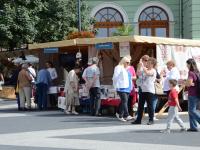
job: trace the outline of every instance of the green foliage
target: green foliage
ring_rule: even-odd
[[[15,48],[20,48],[22,45],[35,42],[45,42],[62,40],[71,30],[77,28],[78,24],[77,9],[77,0],[1,0],[0,3],[0,47],[9,48],[11,51]],[[89,30],[90,25],[94,23],[93,20],[89,16],[89,8],[83,0],[81,2],[81,8],[82,30]]]
[[[113,36],[127,36],[132,35],[133,31],[133,27],[129,24],[125,25],[124,25],[118,28],[117,27],[117,31],[113,33]]]
[[[41,1],[37,0],[33,1],[33,0],[5,0],[1,2],[0,6],[1,4],[0,25],[0,46],[5,47],[3,48],[8,48],[12,50],[17,47],[22,47],[20,46],[24,44],[33,42],[36,34],[37,34],[37,31],[35,27],[38,21],[37,12],[41,10],[42,6],[43,5]]]

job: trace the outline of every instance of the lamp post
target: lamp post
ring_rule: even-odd
[[[80,33],[81,30],[81,4],[80,0],[77,0],[78,10],[78,27]]]

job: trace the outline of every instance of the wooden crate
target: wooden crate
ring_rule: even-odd
[[[0,98],[9,99],[16,99],[15,90],[16,89],[12,86],[3,86],[3,88],[0,92]]]

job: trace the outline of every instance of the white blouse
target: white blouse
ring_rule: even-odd
[[[49,72],[52,80],[56,79],[58,76],[55,68],[49,68],[47,69]]]
[[[114,70],[113,79],[112,77],[113,83],[114,88],[118,89],[121,88],[128,88],[129,86],[129,82],[128,73],[126,69],[122,66],[121,65],[117,65]]]
[[[168,71],[164,80],[163,89],[163,91],[169,91],[170,90],[169,81],[170,79],[174,79],[178,81],[180,79],[180,75],[179,70],[175,67],[173,67],[169,72]]]

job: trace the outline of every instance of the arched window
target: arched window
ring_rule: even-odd
[[[98,11],[95,15],[96,22],[94,26],[94,27],[98,29],[98,32],[97,37],[107,37],[112,36],[112,33],[115,32],[116,28],[122,26],[124,21],[123,22],[123,18],[119,11],[115,9],[110,7],[105,7],[107,8],[104,8]]]
[[[169,37],[169,18],[166,12],[162,8],[155,6],[150,6],[152,7],[148,7],[143,10],[140,15],[139,18],[138,23],[139,21],[139,31],[140,35],[147,36],[152,36],[165,37]]]

